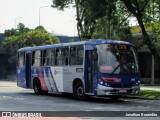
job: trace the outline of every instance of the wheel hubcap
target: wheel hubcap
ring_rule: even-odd
[[[82,96],[83,94],[83,88],[81,87],[80,86],[77,90],[77,92],[78,96]]]
[[[38,88],[37,83],[34,88],[36,93],[37,91],[38,93]]]

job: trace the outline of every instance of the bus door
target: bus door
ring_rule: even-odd
[[[93,50],[88,50],[87,52],[86,50],[85,59],[85,87],[86,93],[88,93],[92,94],[96,91],[94,90],[97,89],[97,85],[96,87],[97,83],[97,60],[93,58],[95,51]]]
[[[26,60],[25,64],[26,62],[25,67],[25,71],[26,75],[25,73],[26,83],[26,87],[29,88],[31,87],[31,53],[26,53]]]

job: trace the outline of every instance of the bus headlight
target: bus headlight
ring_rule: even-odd
[[[101,86],[103,83],[103,81],[100,81]]]

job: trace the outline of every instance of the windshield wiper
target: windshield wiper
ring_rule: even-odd
[[[131,74],[134,73],[131,68],[125,64],[120,64],[110,73],[110,75],[114,74],[115,72],[119,67],[121,67],[121,69],[123,69],[123,71],[130,72]],[[127,70],[126,69],[124,69],[123,65],[127,68]],[[130,70],[128,71],[128,70]]]
[[[131,74],[134,73],[132,68],[130,67],[126,64],[124,64],[130,72]]]
[[[110,75],[114,74],[114,72],[120,67],[120,63],[110,74]]]

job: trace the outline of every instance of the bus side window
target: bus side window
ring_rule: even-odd
[[[62,65],[62,60],[61,53],[61,49],[56,49],[56,65]]]
[[[58,63],[57,59],[58,53],[58,49],[56,49],[55,52],[55,64],[57,67]]]
[[[46,66],[48,65],[48,50],[44,50],[43,53],[43,62],[42,60],[43,64],[41,65]]]
[[[32,66],[34,66],[35,62],[35,58],[34,60],[35,55],[35,51],[33,51],[32,54]]]
[[[66,48],[62,48],[62,65],[68,65],[68,58],[69,52],[69,48],[65,47]]]
[[[40,66],[41,64],[42,59],[40,58],[42,58],[41,55],[41,50],[37,50],[36,52],[35,50],[35,56],[33,53],[32,60],[33,61],[35,61],[31,64],[34,66]]]
[[[41,50],[40,53],[40,62],[39,66],[43,66],[44,65],[43,62],[43,50]]]
[[[23,52],[24,53],[19,53],[18,56],[18,67],[24,67],[25,63],[25,53]]]
[[[83,46],[77,46],[77,65],[82,65],[83,63],[83,57],[84,53]]]
[[[76,60],[77,62],[76,57],[76,47],[70,47],[70,58],[69,59],[70,65],[76,65]]]
[[[49,49],[49,64],[50,66],[54,66],[55,64],[55,49],[51,49],[50,51]]]

